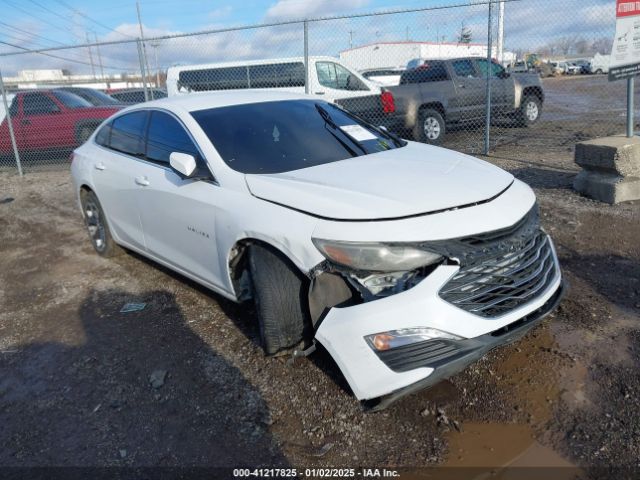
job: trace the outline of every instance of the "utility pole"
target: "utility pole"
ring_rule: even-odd
[[[94,40],[95,40],[98,59],[100,70],[101,78],[104,82],[105,75],[104,77],[104,69],[101,54],[99,45],[97,37],[97,35],[94,31]],[[110,88],[108,82],[107,84],[107,88]]]
[[[409,26],[406,26],[406,41],[409,41]]]
[[[498,24],[497,50],[497,59],[500,64],[504,64],[504,24],[505,8],[505,4],[504,0],[499,1]]]
[[[352,30],[351,30],[347,33],[349,33],[349,47],[350,49],[353,48],[353,35],[354,31]]]
[[[159,41],[155,41],[150,43],[150,44],[154,49],[155,62],[156,76],[156,87],[159,88],[160,86],[160,75],[158,57],[158,47],[160,46],[160,42]]]
[[[95,67],[93,59],[92,51],[90,46],[87,46],[88,50],[90,62],[91,66],[92,76],[94,79],[96,78]],[[90,43],[89,36],[87,32],[85,32],[85,36],[87,44],[88,43]]]
[[[149,67],[145,42],[140,10],[139,2],[140,1],[136,0],[136,4],[137,16],[139,25],[140,33],[140,37],[142,45],[142,55],[144,64],[143,66],[145,71],[149,73]],[[153,99],[153,90],[151,90],[151,99]],[[146,93],[146,88],[145,91]]]

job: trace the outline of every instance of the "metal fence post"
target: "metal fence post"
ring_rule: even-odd
[[[486,86],[486,112],[485,128],[484,151],[484,155],[488,155],[490,148],[490,136],[491,114],[491,94],[492,54],[492,45],[493,41],[492,22],[493,0],[489,0],[488,13],[488,35],[487,48],[488,46],[487,59]]]
[[[634,115],[634,101],[635,79],[634,77],[629,77],[627,80],[627,137],[631,139],[634,135],[635,126]]]
[[[8,123],[10,137],[16,161],[16,164],[19,176],[23,176],[23,172],[21,164],[21,161],[17,145],[13,128],[13,121],[9,111],[9,107],[8,102],[6,97],[6,93],[3,78],[0,70],[0,88],[2,96],[5,111],[5,115]]]
[[[140,70],[142,79],[144,95],[145,97],[145,101],[149,101],[149,95],[147,89],[147,85],[145,69],[144,57],[142,51],[141,42],[138,38],[137,43],[138,53],[140,66]]]
[[[309,80],[309,62],[308,39],[308,22],[306,19],[303,24],[304,30],[303,29],[304,41],[304,53],[305,75],[305,93],[308,94],[310,93]]]

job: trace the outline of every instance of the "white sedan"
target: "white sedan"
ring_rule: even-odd
[[[333,104],[299,94],[250,91],[197,94],[155,101],[122,110],[100,126],[91,138],[73,153],[72,172],[75,188],[94,249],[103,256],[116,255],[123,247],[146,256],[234,301],[255,301],[258,327],[266,354],[310,354],[319,341],[336,361],[356,396],[367,408],[380,409],[399,397],[454,374],[496,346],[520,337],[557,305],[562,292],[561,274],[552,241],[539,227],[536,199],[531,189],[510,174],[486,162],[445,149],[401,140],[391,133],[364,123]]]

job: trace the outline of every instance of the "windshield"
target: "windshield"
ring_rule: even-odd
[[[240,172],[270,174],[291,171],[401,147],[405,142],[358,119],[331,103],[311,100],[289,100],[282,101],[237,105],[197,111],[191,113],[210,140],[224,161],[233,169]]]
[[[103,105],[119,105],[122,103],[110,96],[98,90],[87,89],[88,90],[78,91],[71,92],[80,96],[96,106]]]
[[[89,102],[75,94],[61,90],[57,90],[52,92],[56,97],[59,100],[67,107],[72,109],[77,108],[84,108],[93,106]]]

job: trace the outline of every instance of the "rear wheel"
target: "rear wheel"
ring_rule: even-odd
[[[441,113],[434,109],[428,108],[421,111],[417,122],[414,128],[414,138],[418,141],[425,143],[437,145],[442,143],[446,130],[445,122]]]
[[[539,98],[533,95],[526,95],[517,116],[519,125],[526,127],[535,124],[539,120],[542,108],[542,104]]]
[[[252,245],[249,251],[249,266],[254,289],[254,300],[259,326],[262,345],[267,355],[273,355],[287,350],[297,346],[308,337],[310,323],[306,314],[308,291],[303,275],[291,264],[279,254],[269,248],[259,245]]]
[[[112,237],[103,210],[97,197],[93,191],[87,190],[81,192],[81,202],[84,219],[92,244],[97,253],[105,257],[112,257],[117,255],[123,251],[115,242]]]

